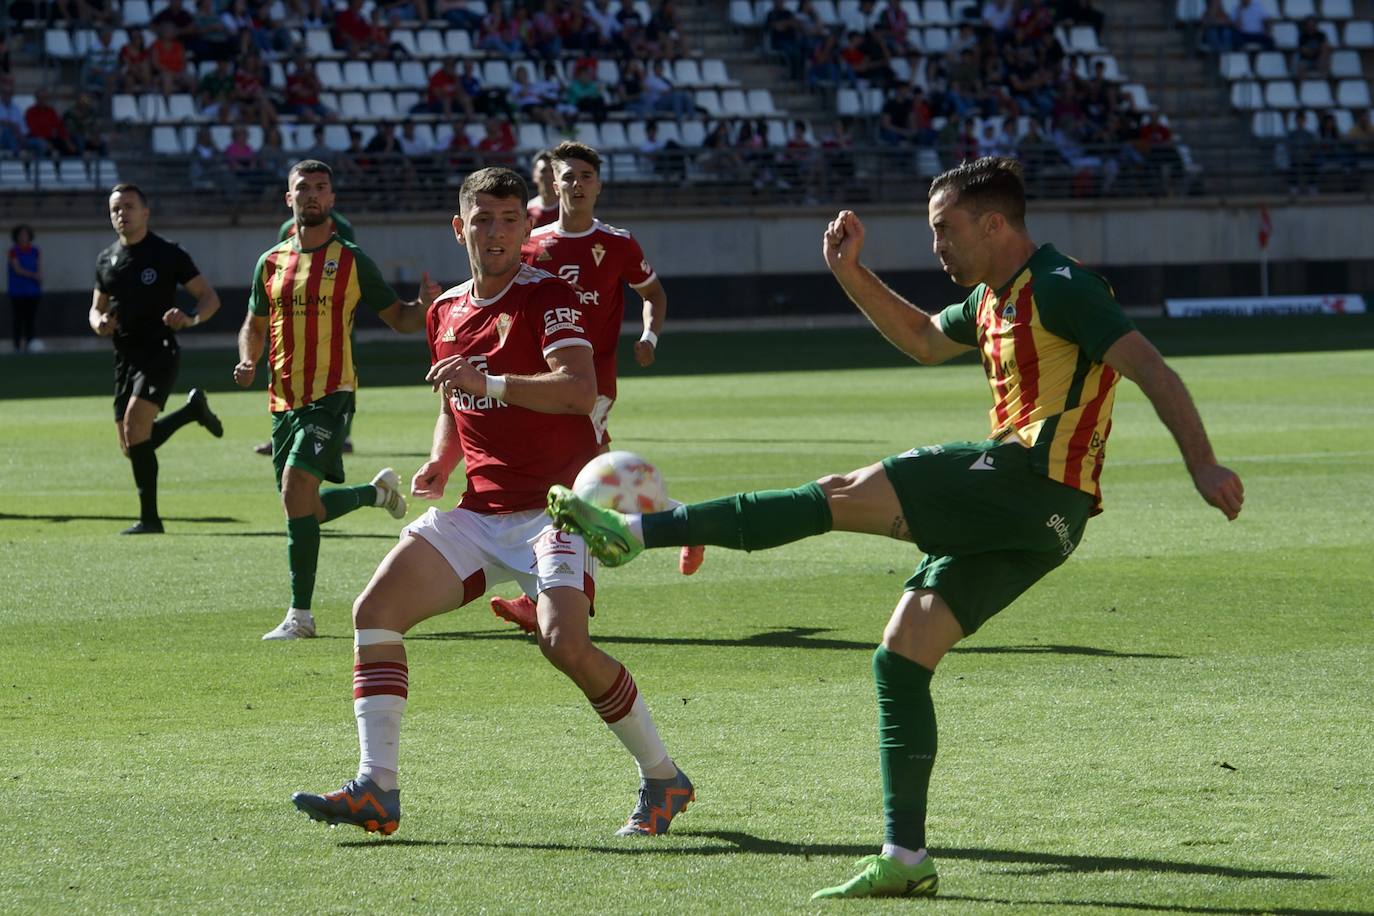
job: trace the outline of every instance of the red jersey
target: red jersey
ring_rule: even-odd
[[[578,472],[599,451],[595,432],[589,416],[545,413],[459,392],[446,405],[460,436],[468,484],[458,506],[484,515],[543,508],[551,484],[571,485]],[[533,375],[550,371],[545,357],[562,347],[590,346],[574,289],[551,274],[522,264],[509,286],[486,301],[473,296],[471,279],[443,293],[432,305],[427,316],[427,335],[432,361],[463,354],[476,368],[489,374]]]
[[[594,220],[592,227],[584,232],[569,235],[557,223],[535,230],[523,254],[526,263],[553,272],[576,287],[581,306],[585,311],[587,334],[594,347],[598,394],[614,399],[616,392],[616,351],[624,313],[624,283],[640,291],[658,278],[630,232]]]
[[[559,205],[556,199],[552,206],[545,207],[542,203],[540,197],[536,196],[527,203],[527,212],[532,222],[532,228],[539,228],[553,223],[559,218]]]

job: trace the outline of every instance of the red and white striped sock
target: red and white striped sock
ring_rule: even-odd
[[[399,733],[408,695],[408,665],[403,661],[356,662],[354,669],[353,688],[355,717],[357,721],[360,751],[359,774],[368,776],[384,790],[396,789],[399,754]],[[401,634],[395,633],[395,642],[400,643]]]
[[[592,706],[635,759],[641,778],[671,778],[677,769],[669,757],[648,710],[638,691],[633,678],[622,665],[611,687],[605,694],[591,700]]]

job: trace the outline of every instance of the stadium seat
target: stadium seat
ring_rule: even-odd
[[[271,61],[266,64],[267,68],[267,85],[271,87],[275,87],[279,89],[284,88],[286,80],[286,73],[284,65],[280,62],[276,61]]]
[[[923,30],[921,44],[925,54],[934,55],[941,55],[947,53],[950,43],[948,31],[942,27],[928,27]]]
[[[838,0],[837,11],[843,28],[847,31],[864,31],[863,15],[860,10],[859,0]]]
[[[143,26],[149,23],[151,19],[151,12],[147,0],[125,0],[121,5],[121,21],[126,26]]]
[[[926,147],[921,147],[916,150],[916,165],[918,175],[923,178],[930,178],[940,174],[943,170],[939,157],[934,149]]]
[[[1342,136],[1346,135],[1353,125],[1354,121],[1353,115],[1349,110],[1341,108],[1333,109],[1331,113],[1335,120],[1338,131]]]
[[[834,0],[814,0],[813,6],[821,23],[828,27],[833,28],[839,25],[841,21],[839,15],[837,7]]]
[[[582,121],[569,124],[570,138],[590,146],[596,149],[602,147],[600,131],[595,123],[587,121]]]
[[[1258,138],[1270,139],[1284,136],[1286,132],[1285,122],[1282,113],[1271,110],[1258,110],[1252,116],[1252,134]]]
[[[523,123],[518,126],[518,135],[517,139],[518,147],[523,150],[536,150],[544,147],[546,142],[544,126],[540,124]],[[485,130],[482,135],[485,136]]]
[[[1300,20],[1308,16],[1315,16],[1317,12],[1314,0],[1283,0],[1283,17],[1291,20]]]
[[[349,147],[349,134],[347,126],[336,123],[330,123],[325,126],[325,145],[333,151],[343,151]]]
[[[298,155],[314,146],[314,125],[301,123],[296,125],[283,124],[282,129],[284,150],[294,155]]]
[[[413,91],[404,90],[394,93],[394,103],[397,110],[403,114],[409,113],[415,106],[419,104],[421,97],[420,93]]]
[[[741,89],[728,89],[720,92],[720,107],[723,115],[727,117],[747,117],[750,113],[746,93]]]
[[[1243,80],[1232,83],[1231,90],[1231,107],[1241,110],[1256,110],[1264,108],[1264,94],[1262,84],[1255,81]]]
[[[1341,47],[1341,43],[1340,32],[1335,23],[1327,21],[1321,21],[1317,23],[1318,28],[1325,34],[1332,48],[1337,48]]]
[[[1071,53],[1092,54],[1099,54],[1105,52],[1098,41],[1096,32],[1091,26],[1081,25],[1075,25],[1069,33],[1070,41],[1069,49]]]
[[[212,142],[218,149],[223,150],[232,140],[232,132],[233,128],[229,125],[223,124],[216,124],[209,127]]]
[[[681,132],[678,123],[674,121],[657,121],[659,139],[665,142],[670,141],[676,142],[682,145],[683,141]],[[603,142],[605,142],[606,134],[606,128],[610,122],[602,126],[602,130]]]
[[[1207,5],[1205,0],[1177,0],[1175,8],[1175,20],[1180,23],[1195,23],[1200,21],[1205,11]]]
[[[373,119],[385,121],[394,121],[408,112],[398,112],[392,93],[387,91],[375,91],[367,94],[367,102],[369,114]]]
[[[25,171],[23,163],[17,160],[0,160],[0,190],[20,190],[31,186],[32,178]]]
[[[1305,80],[1299,86],[1299,102],[1302,107],[1317,109],[1325,109],[1334,107],[1335,101],[1332,95],[1330,84],[1324,80]]]
[[[695,120],[681,122],[680,129],[682,145],[688,148],[699,148],[704,144],[706,137],[706,128],[702,122]]]
[[[948,26],[953,24],[954,20],[951,14],[946,0],[925,0],[922,4],[922,12],[921,21],[926,24]]]
[[[620,79],[619,68],[615,60],[602,58],[597,60],[595,76],[596,80],[606,85],[611,86],[618,84]],[[678,62],[678,67],[682,68],[686,63],[696,63],[685,59]],[[680,75],[675,74],[678,85],[686,86]]]
[[[647,139],[646,128],[646,122],[639,120],[632,120],[625,123],[624,128],[628,145],[634,148],[641,146]],[[660,132],[662,126],[660,123]]]
[[[606,149],[624,149],[630,147],[625,126],[622,122],[608,121],[601,126],[601,141]],[[660,137],[663,132],[660,128]]]
[[[177,129],[170,126],[157,126],[152,129],[151,142],[152,152],[157,155],[181,155],[183,151]]]
[[[686,89],[690,89],[705,85],[698,62],[690,58],[682,58],[675,63],[673,74],[676,86]],[[603,80],[601,80],[614,85],[614,80]],[[598,79],[602,78],[598,72]]]
[[[322,88],[329,91],[336,91],[344,87],[344,80],[342,67],[337,61],[325,60],[317,62],[315,66],[316,74],[320,81]]]
[[[1300,118],[1303,124],[1306,128],[1314,133],[1318,130],[1319,124],[1319,118],[1315,112],[1307,111],[1289,111],[1285,116],[1285,123],[1288,130],[1292,130],[1296,128]]]
[[[144,122],[149,123],[169,122],[173,120],[170,113],[170,106],[167,98],[159,93],[145,93],[140,98],[140,105],[142,109]]]
[[[776,119],[771,119],[766,122],[767,134],[767,143],[769,147],[776,148],[785,148],[788,142],[788,131],[783,121]]]
[[[404,49],[406,53],[409,57],[414,58],[418,56],[418,51],[414,31],[410,29],[393,29],[389,36],[392,43],[397,44]]]
[[[718,59],[704,59],[701,65],[703,85],[722,87],[737,85],[735,81],[729,77],[724,60]]]
[[[924,24],[923,15],[918,0],[900,0],[900,8],[906,16],[910,23],[917,24]]]
[[[1254,62],[1254,74],[1256,78],[1263,80],[1286,79],[1290,76],[1286,56],[1278,52],[1263,52],[1256,55]]]
[[[756,26],[760,23],[756,17],[750,0],[730,0],[729,13],[729,20],[731,24],[739,28],[751,28]]]
[[[414,131],[417,140],[425,144],[430,148],[434,148],[437,144],[437,138],[433,126],[426,122],[419,122],[415,124]]]
[[[1335,79],[1361,78],[1363,74],[1361,59],[1358,52],[1350,49],[1343,49],[1332,53],[1330,76]]]
[[[339,94],[337,111],[341,119],[356,121],[365,121],[370,117],[365,95],[360,92],[344,92]]]
[[[1299,104],[1296,90],[1293,83],[1287,80],[1278,80],[1265,84],[1265,105],[1270,108],[1285,110],[1297,108]]]
[[[1348,48],[1365,50],[1374,48],[1374,23],[1367,20],[1353,20],[1346,23],[1344,30],[1343,45]]]
[[[703,109],[713,118],[719,118],[723,114],[719,95],[716,90],[697,90],[694,94],[694,103],[696,107]]]
[[[1354,15],[1352,0],[1324,0],[1321,4],[1321,17],[1328,19],[1351,19]]]
[[[398,86],[419,89],[426,88],[428,83],[428,75],[424,66],[421,62],[413,61],[403,61],[400,65],[398,70],[399,78]]]
[[[1259,4],[1263,8],[1270,19],[1279,19],[1283,18],[1280,8],[1279,0],[1258,0]],[[1226,8],[1231,9],[1233,6],[1228,4]]]
[[[1114,82],[1120,82],[1125,79],[1120,70],[1118,62],[1115,56],[1111,54],[1099,54],[1091,57],[1087,63],[1088,76],[1091,76],[1097,63],[1100,62],[1104,64],[1104,75],[1107,80]]]
[[[340,112],[340,106],[338,93],[330,91],[320,91],[320,101],[323,106],[336,114]]]
[[[350,60],[344,63],[342,67],[342,88],[349,90],[366,90],[372,88],[373,82],[370,67],[366,61]]]
[[[642,162],[639,156],[632,152],[617,152],[610,155],[609,171],[612,180],[623,182],[637,181],[651,176],[646,163]]]
[[[1150,102],[1146,88],[1143,84],[1135,83],[1129,83],[1121,87],[1122,94],[1130,98],[1136,111],[1140,112],[1155,111],[1157,107]]]
[[[433,57],[438,58],[446,56],[447,52],[443,33],[436,29],[422,29],[415,33],[417,55],[421,57]]]
[[[1298,42],[1299,31],[1296,23],[1285,21],[1272,23],[1270,34],[1276,47],[1281,50],[1296,50]]]
[[[199,120],[199,115],[192,95],[184,93],[177,93],[167,98],[167,104],[165,114],[165,120],[176,122],[185,122]]]
[[[58,28],[51,28],[46,30],[44,40],[44,52],[46,56],[58,59],[71,59],[77,56],[70,34],[66,29]]]
[[[747,93],[747,103],[750,114],[757,116],[773,116],[780,113],[774,105],[771,93],[768,89],[750,89]]]
[[[440,124],[435,127],[434,134],[436,147],[440,149],[447,149],[451,142],[454,134],[452,126],[448,124]]]
[[[402,84],[396,62],[388,61],[376,61],[371,64],[371,88],[400,88]]]
[[[473,51],[471,37],[467,31],[460,29],[449,29],[445,34],[445,47],[449,55],[455,57],[467,57],[472,55]]]
[[[1340,107],[1354,109],[1362,109],[1370,107],[1371,101],[1369,85],[1365,80],[1342,80],[1338,83],[1336,99],[1337,103]]]
[[[191,125],[187,125],[178,128],[174,127],[173,130],[177,131],[180,139],[180,145],[182,149],[189,153],[195,149],[197,137],[197,127]]]
[[[119,93],[112,96],[112,120],[117,123],[138,123],[142,121],[142,114],[135,95]]]
[[[1251,79],[1254,75],[1252,68],[1249,54],[1245,52],[1226,52],[1219,55],[1219,64],[1221,75],[1228,80]]]
[[[308,29],[304,32],[307,57],[317,61],[323,59],[334,58],[341,56],[334,48],[328,30],[324,29]]]
[[[511,87],[511,73],[509,64],[503,60],[487,60],[483,68],[483,81],[486,87],[504,89]]]

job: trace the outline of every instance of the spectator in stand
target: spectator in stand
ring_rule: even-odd
[[[1199,21],[1200,36],[1199,42],[1203,49],[1217,53],[1228,52],[1234,49],[1236,41],[1235,29],[1230,15],[1223,4],[1222,0],[1207,0],[1207,5]]]
[[[10,76],[12,73],[13,65],[9,42],[9,35],[7,31],[0,30],[0,77]],[[108,26],[101,31],[109,31]]]
[[[34,232],[31,226],[21,224],[14,227],[11,232],[12,244],[7,257],[7,289],[13,313],[13,342],[15,353],[37,352],[43,348],[35,333],[37,315],[42,295],[42,276],[41,253],[38,247],[33,245]]]
[[[465,175],[479,168],[477,155],[468,133],[466,123],[462,121],[456,121],[452,127],[452,134],[448,146],[448,161],[450,170],[461,175]]]
[[[665,60],[659,59],[653,62],[651,72],[644,78],[644,92],[650,111],[670,114],[677,120],[681,120],[693,113],[695,106],[693,96],[686,92],[678,91],[667,75]]]
[[[1324,79],[1329,76],[1332,51],[1332,47],[1326,34],[1319,26],[1315,16],[1308,16],[1302,20],[1299,30],[1298,44],[1293,60],[1294,75],[1298,78],[1315,78]]]
[[[161,34],[164,26],[170,26],[173,31],[173,37],[183,43],[191,39],[195,35],[194,18],[191,12],[184,8],[182,0],[169,0],[168,5],[151,18],[150,27],[156,33]]]
[[[565,98],[567,103],[581,113],[588,114],[598,125],[606,120],[608,108],[607,101],[600,83],[595,79],[594,70],[590,65],[584,63],[576,67],[572,79],[568,84]]]
[[[233,108],[234,73],[228,60],[216,61],[214,68],[206,72],[201,78],[195,93],[197,111],[203,119],[214,121],[234,121]]]
[[[280,187],[281,177],[287,174],[291,165],[299,158],[292,156],[285,148],[281,130],[276,126],[265,129],[262,144],[256,153],[259,189],[266,193],[271,193]],[[322,130],[319,138],[322,146],[323,134]]]
[[[888,0],[880,10],[874,28],[874,34],[886,47],[890,55],[899,56],[905,55],[908,48],[908,31],[911,27],[911,21],[897,0]]]
[[[622,0],[615,16],[618,27],[618,44],[623,56],[643,59],[649,57],[649,49],[646,32],[647,24],[636,7],[635,0]]]
[[[611,0],[595,0],[594,5],[584,8],[587,16],[597,30],[597,50],[606,53],[620,53],[623,57],[625,50],[620,39],[620,26],[614,10],[611,9]]]
[[[293,161],[300,161],[308,159],[314,159],[322,161],[332,161],[335,157],[335,151],[326,143],[326,130],[324,126],[317,123],[312,129],[312,139],[310,147],[299,154],[292,157]]]
[[[587,15],[585,0],[573,0],[559,14],[558,28],[561,42],[565,50],[586,54],[594,54],[599,46],[599,28]]]
[[[175,30],[170,22],[164,22],[159,28],[158,37],[150,48],[154,72],[158,87],[165,96],[180,92],[193,92],[195,87],[194,81],[189,68],[185,48],[182,42],[175,37]]]
[[[548,61],[556,60],[562,55],[563,45],[560,30],[560,16],[556,0],[544,0],[543,4],[530,20],[529,32],[527,42],[529,49],[536,58]]]
[[[208,187],[222,190],[228,183],[227,170],[219,149],[215,144],[209,126],[202,125],[197,130],[196,137],[191,152],[190,178],[194,187]]]
[[[65,132],[70,139],[74,153],[86,160],[88,173],[92,160],[109,156],[108,144],[104,136],[104,127],[100,114],[91,95],[81,91],[73,104],[64,114],[62,119]]]
[[[108,0],[51,0],[51,18],[68,29],[85,28],[101,25],[116,25],[116,17]],[[8,10],[11,21],[17,22],[23,19],[37,19],[44,18],[40,13],[39,4],[35,3],[26,11],[23,3],[15,3],[10,5]]]
[[[962,117],[975,109],[982,90],[981,71],[974,51],[967,49],[962,52],[958,61],[950,65],[947,70],[948,82],[946,93],[946,100],[950,110],[951,116]]]
[[[415,172],[404,152],[399,138],[395,132],[395,125],[390,122],[382,122],[377,125],[377,131],[364,149],[368,159],[366,169],[374,181],[385,181],[389,184],[396,176],[400,176],[405,187],[411,185],[415,182]]]
[[[887,71],[883,61],[872,58],[867,52],[863,33],[856,31],[848,31],[846,39],[846,43],[839,56],[854,80],[862,80],[871,84],[885,84]]]
[[[808,87],[813,88],[820,84],[837,85],[843,82],[853,86],[855,82],[854,73],[840,56],[836,33],[828,31],[813,51],[807,68],[806,79]]]
[[[843,117],[834,120],[820,142],[823,167],[823,188],[828,193],[841,188],[854,177],[856,172],[853,151],[853,142],[850,117]]]
[[[473,97],[465,90],[464,82],[457,71],[457,63],[455,58],[450,57],[444,59],[428,79],[426,101],[417,106],[418,110],[452,119],[459,110],[468,118],[475,116]]]
[[[95,42],[89,47],[82,61],[81,86],[103,97],[117,91],[119,84],[120,68],[119,50],[115,45],[113,28],[106,26],[98,30]],[[1,43],[4,36],[0,36]]]
[[[261,60],[256,55],[239,59],[235,72],[233,93],[230,100],[237,110],[239,121],[253,121],[265,127],[276,122],[276,111],[266,91]]]
[[[661,0],[646,26],[645,35],[651,53],[669,59],[676,59],[685,55],[688,51],[684,36],[685,32],[682,26],[674,0]]]
[[[559,204],[550,149],[540,149],[531,159],[531,186],[535,191],[535,195],[527,203],[527,212],[533,229],[556,222],[559,214]]]
[[[41,141],[43,151],[51,155],[54,160],[64,156],[73,156],[77,154],[76,146],[68,134],[62,118],[57,111],[50,103],[50,96],[47,90],[41,89],[35,93],[35,102],[24,112],[24,120],[29,138],[33,141]],[[38,153],[39,147],[35,144],[32,148]]]
[[[767,122],[763,119],[757,119],[752,122],[743,119],[736,140],[736,144],[753,176],[753,186],[756,191],[772,186],[782,190],[787,189],[787,185],[777,175],[777,158],[774,152],[770,149],[767,134]]]
[[[510,104],[508,96],[504,89],[484,86],[477,72],[475,62],[470,59],[464,59],[459,77],[460,86],[468,95],[476,113],[488,116],[514,117],[514,110]]]
[[[700,164],[703,171],[728,181],[738,181],[745,174],[744,161],[733,145],[728,123],[723,119],[715,122],[703,140]]]
[[[1321,113],[1314,150],[1313,170],[1319,175],[1326,174],[1341,176],[1349,174],[1355,167],[1355,157],[1352,149],[1341,135],[1334,115],[1329,111]],[[1344,181],[1338,178],[1340,183],[1339,190],[1352,190],[1344,186]]]
[[[1345,140],[1350,145],[1357,167],[1364,170],[1374,169],[1374,122],[1371,118],[1371,109],[1366,109],[1356,114],[1351,126],[1346,133]]]
[[[494,117],[488,119],[486,126],[486,134],[477,147],[483,166],[493,166],[500,165],[513,168],[515,161],[514,153],[517,143],[513,122]]]
[[[647,96],[644,83],[646,75],[644,64],[640,61],[632,59],[623,62],[619,69],[619,81],[615,88],[615,94],[618,107],[622,110],[644,118],[652,112],[652,106]]]
[[[478,49],[501,55],[516,55],[523,54],[524,48],[518,29],[518,24],[506,14],[503,3],[495,2],[489,6],[487,15],[483,18],[477,44]]]
[[[1073,188],[1075,196],[1090,196],[1098,192],[1098,178],[1105,188],[1110,188],[1120,167],[1115,158],[1105,159],[1084,147],[1085,126],[1081,118],[1070,115],[1066,115],[1058,121],[1051,139],[1059,153],[1068,164],[1073,173]]]
[[[522,116],[532,121],[560,131],[565,130],[567,126],[566,122],[557,107],[557,100],[548,99],[540,87],[531,81],[528,66],[521,64],[515,67],[512,73],[512,84],[509,90],[510,101]]]
[[[405,57],[409,54],[403,45],[392,40],[390,35],[391,23],[386,10],[381,7],[373,7],[369,24],[369,38],[365,48],[366,55],[376,60],[393,60]]]
[[[1273,39],[1269,32],[1268,14],[1259,0],[1240,0],[1232,13],[1232,22],[1235,33],[1236,46],[1259,45],[1263,50],[1272,51],[1275,47]]]
[[[1056,0],[1056,19],[1067,21],[1077,25],[1087,25],[1093,28],[1095,33],[1100,37],[1105,25],[1105,15],[1098,7],[1096,0]]]
[[[1000,124],[990,120],[984,123],[978,138],[977,151],[977,159],[986,156],[1011,157],[1016,156],[1016,144],[1015,139],[1008,130],[1008,125],[1005,120]]]
[[[257,162],[255,152],[248,141],[248,129],[244,126],[238,125],[233,127],[230,141],[221,152],[228,175],[234,180],[234,187],[237,188],[240,183],[252,178],[257,169]]]
[[[349,145],[329,161],[333,163],[336,177],[346,176],[352,185],[363,185],[367,180],[370,161],[367,155],[360,131],[356,128],[349,128]]]
[[[445,20],[449,26],[467,31],[474,31],[481,27],[482,16],[468,7],[468,0],[438,0],[434,9],[436,16]]]
[[[333,41],[336,49],[344,52],[348,58],[368,57],[373,37],[373,30],[368,20],[362,12],[363,0],[348,0],[347,7],[335,15],[333,26]]]
[[[439,169],[435,157],[436,150],[432,134],[428,131],[421,133],[413,120],[407,119],[402,125],[397,141],[399,147],[414,174],[427,182],[434,177]]]
[[[127,42],[119,52],[120,69],[119,84],[123,91],[129,93],[140,93],[152,91],[155,79],[152,54],[145,42],[143,29],[129,29]]]
[[[981,9],[981,22],[994,33],[1000,35],[1010,35],[1016,18],[1017,7],[1013,0],[985,0]]]
[[[801,186],[803,192],[801,202],[805,207],[818,203],[817,191],[822,180],[823,161],[819,149],[808,138],[808,129],[805,121],[795,119],[792,123],[792,130],[779,161],[779,181],[781,185],[791,187]]]
[[[880,141],[886,145],[899,147],[914,145],[916,138],[916,130],[913,123],[914,105],[912,87],[906,84],[897,84],[883,106],[880,115],[878,132]]]
[[[429,19],[429,7],[428,0],[378,0],[377,7],[381,9],[387,23],[391,26],[395,26],[402,22],[418,22],[425,25]]]
[[[763,22],[763,30],[765,38],[765,47],[768,51],[781,57],[787,64],[793,76],[799,76],[801,72],[801,61],[803,50],[799,23],[795,14],[786,4],[786,0],[772,0],[772,6],[765,15]]]
[[[229,59],[234,56],[238,39],[237,30],[231,31],[214,7],[214,0],[197,0],[195,13],[192,18],[192,28],[184,39],[186,48],[190,55],[197,60],[212,60]]]
[[[288,7],[290,11],[287,17],[298,19],[300,27],[304,29],[333,29],[335,9],[329,0],[293,0]]]
[[[291,71],[286,77],[285,92],[285,100],[282,110],[284,114],[295,116],[311,122],[333,119],[334,113],[321,102],[323,87],[313,64],[303,52],[298,52],[295,57]]]

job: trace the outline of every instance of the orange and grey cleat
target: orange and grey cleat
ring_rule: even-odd
[[[506,599],[498,597],[493,597],[490,602],[493,613],[498,617],[514,624],[526,633],[534,633],[537,629],[537,622],[536,603],[528,596],[523,594],[514,599]]]
[[[646,778],[642,780],[637,803],[626,824],[617,832],[617,836],[658,835],[667,833],[674,817],[687,809],[688,805],[695,800],[694,788],[690,779],[678,768],[675,776],[667,779]]]
[[[679,562],[680,573],[685,576],[690,576],[699,570],[704,560],[705,547],[701,545],[694,546],[683,546],[680,551]]]
[[[350,824],[371,832],[389,835],[397,830],[401,816],[399,801],[399,789],[384,791],[365,775],[348,782],[339,790],[321,795],[299,792],[293,794],[292,801],[296,808],[315,820],[325,822],[331,825]]]

